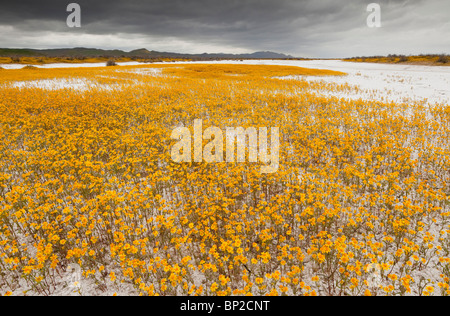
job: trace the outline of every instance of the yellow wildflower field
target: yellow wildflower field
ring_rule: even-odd
[[[389,103],[324,96],[328,93],[355,89],[351,86],[284,78],[290,76],[340,76],[344,73],[286,66],[205,64],[146,65],[94,68],[0,70],[0,295],[54,295],[64,289],[81,294],[192,295],[449,295],[450,261],[450,106],[443,104],[430,107],[423,104]],[[280,127],[280,162],[278,172],[261,175],[259,163],[176,163],[171,159],[172,129],[181,126],[192,128],[195,119],[203,119],[203,127]],[[81,279],[71,284],[69,267],[80,267]]]

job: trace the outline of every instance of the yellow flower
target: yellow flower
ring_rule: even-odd
[[[216,292],[219,287],[217,283],[214,282],[211,286],[211,292],[214,292],[212,293]]]
[[[433,288],[435,287],[429,286],[428,286],[425,288],[427,292],[431,294],[432,293],[433,293],[435,289]]]
[[[393,281],[396,281],[398,279],[397,275],[393,274],[389,274],[388,277],[390,279]]]

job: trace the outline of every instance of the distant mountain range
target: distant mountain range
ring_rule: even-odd
[[[62,57],[117,57],[156,58],[182,58],[205,59],[218,59],[222,58],[243,59],[283,59],[296,58],[289,55],[265,51],[257,52],[249,54],[233,54],[215,53],[211,54],[207,53],[201,54],[190,54],[166,52],[150,51],[144,48],[127,52],[120,50],[106,50],[91,48],[80,48],[58,49],[45,49],[41,50],[33,49],[0,49],[0,56],[17,57],[33,56]]]

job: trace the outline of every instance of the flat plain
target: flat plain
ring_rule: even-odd
[[[332,60],[312,61],[257,61],[200,63],[120,64],[116,67],[91,64],[57,68],[53,65],[35,66],[3,65],[0,73],[0,291],[2,295],[405,295],[450,295],[450,251],[450,67],[440,67],[354,63]],[[280,127],[280,169],[274,174],[260,174],[258,163],[174,163],[170,155],[172,130],[179,126],[192,127],[194,119],[202,119],[205,126]]]

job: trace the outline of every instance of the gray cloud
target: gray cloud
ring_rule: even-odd
[[[320,57],[345,57],[349,56],[398,53],[450,53],[450,2],[446,0],[378,0],[382,7],[382,29],[369,29],[366,24],[366,6],[373,1],[349,0],[185,0],[118,1],[114,0],[71,0],[80,4],[82,9],[82,29],[71,29],[66,26],[66,8],[70,0],[66,2],[45,0],[37,1],[23,0],[2,4],[0,12],[0,47],[34,47],[38,48],[84,46],[103,48],[133,49],[143,47],[150,49],[192,52],[240,52],[262,50],[269,50],[288,53],[299,56]]]

